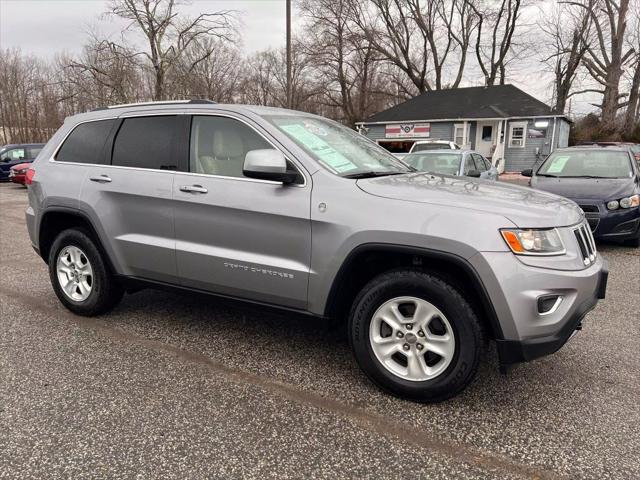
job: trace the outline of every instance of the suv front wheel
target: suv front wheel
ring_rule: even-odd
[[[386,391],[401,397],[420,402],[438,402],[454,396],[468,385],[476,374],[484,340],[478,318],[469,304],[455,288],[436,276],[417,270],[396,270],[378,276],[369,282],[361,291],[354,302],[350,317],[350,338],[357,362],[371,380]]]
[[[50,277],[55,293],[64,306],[74,313],[85,316],[92,316],[101,314],[113,308],[121,299],[124,291],[110,273],[99,251],[91,238],[85,231],[78,229],[69,229],[60,233],[55,240],[51,248],[48,261]]]

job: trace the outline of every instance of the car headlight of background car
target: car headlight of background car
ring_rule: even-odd
[[[640,195],[636,194],[628,197],[625,197],[619,200],[614,200],[607,202],[607,210],[615,210],[619,208],[626,209],[636,207],[640,205]]]
[[[559,255],[565,253],[565,248],[558,232],[554,227],[553,229],[501,229],[500,231],[503,238],[514,254],[521,255]]]

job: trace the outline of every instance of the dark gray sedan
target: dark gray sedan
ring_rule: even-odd
[[[425,151],[406,155],[402,160],[418,170],[438,174],[475,177],[490,180],[498,180],[498,172],[495,166],[481,155],[476,152],[468,150],[435,150],[431,151]]]

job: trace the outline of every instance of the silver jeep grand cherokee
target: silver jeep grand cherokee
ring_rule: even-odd
[[[25,214],[33,247],[48,264],[55,294],[68,309],[80,315],[98,315],[115,306],[126,292],[145,286],[186,289],[264,304],[310,315],[348,321],[349,336],[357,362],[372,381],[388,392],[419,402],[441,401],[458,393],[475,377],[485,338],[496,342],[501,367],[556,352],[580,325],[582,319],[605,294],[607,270],[579,207],[564,198],[515,186],[465,178],[417,173],[369,140],[350,129],[318,116],[279,109],[188,101],[111,107],[69,118],[42,151],[28,175],[30,205]]]

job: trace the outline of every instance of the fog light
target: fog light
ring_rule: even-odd
[[[540,315],[547,315],[552,313],[556,311],[562,300],[562,296],[558,295],[546,295],[537,298],[537,310]]]

